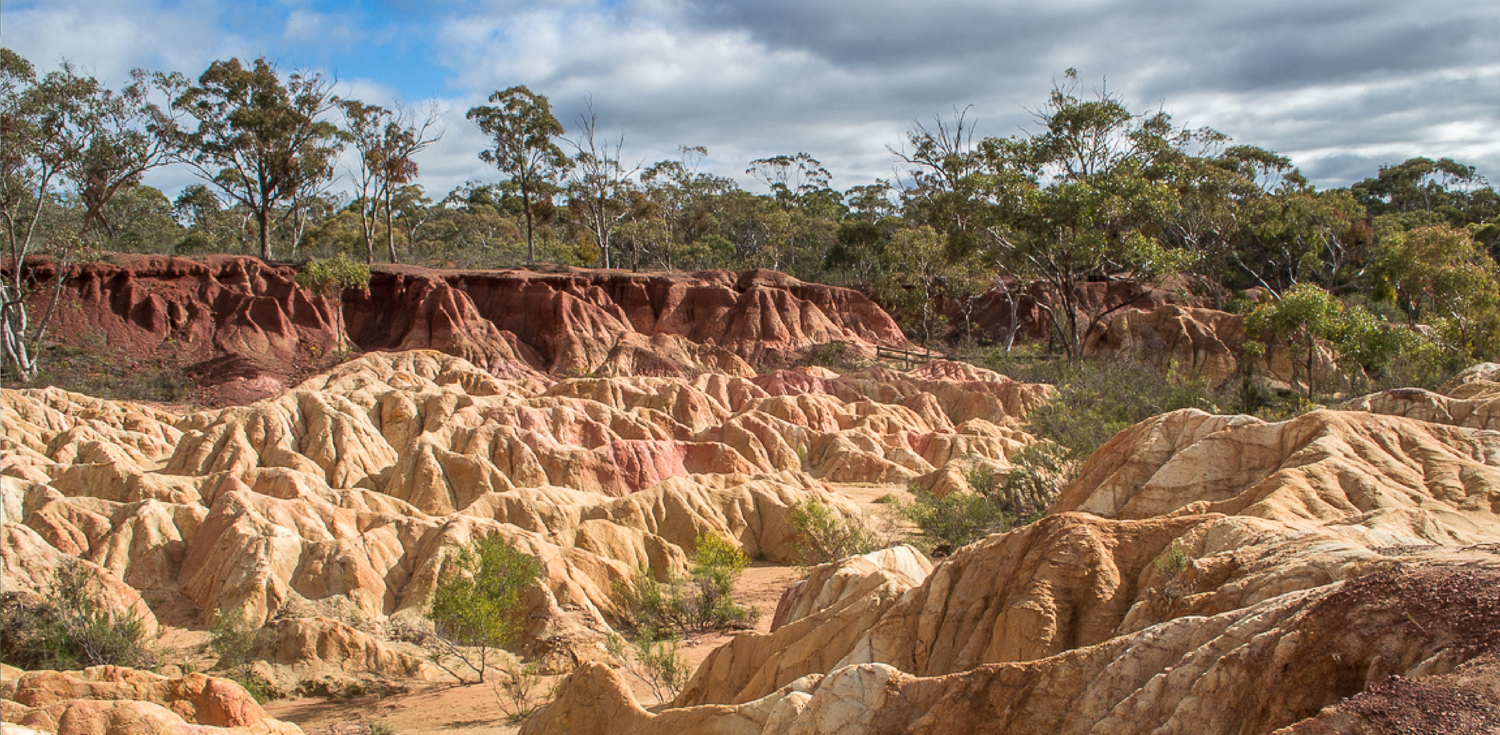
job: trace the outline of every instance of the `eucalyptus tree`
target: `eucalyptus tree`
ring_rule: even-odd
[[[566,131],[553,114],[548,97],[534,93],[522,84],[493,93],[489,98],[490,105],[473,107],[466,116],[489,136],[493,145],[479,153],[480,159],[495,166],[508,177],[521,196],[526,227],[527,257],[529,262],[535,262],[534,233],[534,215],[538,198],[550,195],[555,189],[560,176],[568,167],[569,159],[555,141]]]
[[[777,201],[788,208],[809,195],[830,188],[832,176],[819,160],[804,152],[791,155],[780,155],[751,161],[745,173],[768,187]]]
[[[118,94],[67,64],[39,78],[30,62],[9,49],[0,49],[0,235],[4,240],[9,266],[0,282],[0,341],[3,345],[3,359],[28,381],[39,371],[36,348],[45,335],[63,278],[63,268],[58,268],[40,318],[32,319],[37,285],[25,260],[42,245],[57,254],[64,267],[73,246],[97,232],[105,242],[114,236],[105,208],[120,190],[136,186],[145,172],[166,163],[175,146],[174,119],[149,99],[154,90],[170,90],[182,80],[172,76],[132,71],[132,83]],[[79,226],[46,226],[44,214],[64,197],[76,197],[85,210]]]
[[[422,112],[415,112],[399,105],[392,109],[346,99],[342,105],[348,138],[359,154],[357,168],[352,173],[356,189],[367,263],[373,263],[375,236],[380,213],[384,212],[388,257],[391,262],[397,262],[393,203],[402,187],[413,183],[419,171],[414,156],[440,140],[445,131],[436,104],[430,104]]]
[[[172,104],[197,121],[197,127],[184,133],[186,149],[182,159],[225,194],[251,211],[257,223],[261,258],[271,259],[272,216],[282,203],[295,206],[311,197],[333,176],[333,161],[343,145],[340,129],[326,118],[342,101],[332,92],[332,84],[320,74],[296,72],[283,81],[275,66],[262,57],[246,68],[238,58],[213,62],[194,85],[186,89]]]
[[[578,137],[567,142],[576,150],[571,160],[567,185],[570,209],[592,238],[599,253],[600,265],[605,268],[612,267],[613,236],[616,230],[632,213],[631,195],[635,192],[633,177],[641,167],[625,168],[620,157],[624,138],[623,134],[614,142],[598,140],[597,117],[590,99],[579,119],[580,129]],[[631,267],[638,270],[641,248],[633,246],[631,250]]]
[[[644,195],[649,202],[648,211],[660,219],[663,245],[656,254],[658,261],[666,268],[674,268],[674,253],[681,247],[691,248],[705,238],[715,235],[718,228],[720,201],[724,196],[738,188],[734,180],[699,171],[701,164],[708,155],[707,148],[700,146],[679,146],[679,158],[660,161],[644,168],[639,176]]]

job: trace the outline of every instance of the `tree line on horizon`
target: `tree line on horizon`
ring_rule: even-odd
[[[109,251],[187,255],[238,253],[303,261],[342,254],[368,262],[497,268],[542,263],[639,269],[772,268],[805,280],[859,287],[898,314],[919,341],[967,335],[980,295],[1012,310],[1009,333],[982,336],[1010,347],[1016,339],[1016,311],[1027,292],[1042,288],[1050,349],[1072,359],[1102,315],[1078,298],[1084,283],[1122,278],[1153,283],[1174,275],[1194,301],[1218,308],[1259,310],[1262,323],[1287,330],[1323,323],[1308,340],[1340,342],[1370,370],[1412,351],[1416,334],[1432,359],[1455,364],[1496,355],[1500,300],[1494,255],[1500,246],[1500,196],[1472,166],[1448,159],[1411,158],[1346,188],[1318,190],[1284,156],[1208,129],[1179,127],[1165,112],[1140,113],[1106,90],[1085,91],[1071,68],[1034,113],[1034,130],[1007,137],[975,137],[966,109],[913,126],[894,154],[900,175],[839,191],[821,162],[805,152],[756,159],[745,169],[768,193],[747,192],[733,179],[699,171],[706,149],[683,145],[678,158],[633,167],[622,160],[623,138],[605,139],[591,104],[572,136],[553,114],[548,98],[520,85],[496,92],[466,115],[490,140],[478,157],[496,167],[496,181],[469,181],[436,199],[421,186],[415,157],[443,136],[435,108],[382,107],[335,95],[331,81],[316,73],[281,74],[269,61],[214,61],[194,82],[181,74],[135,71],[128,86],[114,91],[68,65],[44,74],[9,49],[0,49],[0,223],[10,264],[42,252],[72,259]],[[46,325],[26,308],[30,284],[12,264],[0,286],[0,329],[7,364],[26,366]],[[141,180],[146,171],[183,163],[201,178],[173,200]],[[350,192],[333,191],[339,154],[354,152]],[[1245,289],[1258,289],[1264,304],[1245,303]]]

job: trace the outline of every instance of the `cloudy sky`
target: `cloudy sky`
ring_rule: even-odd
[[[1072,0],[930,0],[926,2],[805,0],[6,0],[0,8],[0,41],[48,71],[65,58],[118,87],[132,67],[181,71],[194,78],[214,59],[268,57],[283,70],[318,70],[338,79],[340,92],[376,104],[438,102],[447,116],[447,136],[420,160],[422,182],[435,198],[468,179],[495,180],[499,175],[476,158],[486,140],[462,115],[494,91],[522,83],[551,98],[558,118],[572,130],[590,97],[603,133],[624,136],[623,158],[632,163],[675,158],[678,146],[706,146],[710,153],[702,168],[752,184],[743,172],[751,159],[806,151],[829,167],[839,189],[894,176],[892,154],[911,125],[970,105],[981,136],[1007,136],[1028,129],[1029,115],[1069,66],[1093,89],[1105,85],[1138,111],[1165,109],[1181,125],[1214,127],[1236,139],[1287,154],[1321,187],[1341,186],[1412,156],[1454,157],[1500,182],[1500,3],[1469,0]],[[159,172],[153,182],[170,192],[191,180],[185,171]]]

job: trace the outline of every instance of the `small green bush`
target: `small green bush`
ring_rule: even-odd
[[[522,631],[522,594],[540,578],[541,566],[535,557],[516,549],[500,536],[488,536],[459,548],[444,569],[428,608],[428,616],[433,624],[433,635],[427,638],[434,662],[462,681],[462,677],[445,663],[451,657],[477,675],[479,683],[483,683],[494,651],[511,643]]]
[[[1027,447],[1010,457],[1012,467],[1000,474],[987,464],[977,464],[967,475],[970,490],[941,496],[913,487],[914,502],[899,506],[902,513],[915,524],[938,556],[994,533],[999,533],[1040,518],[1058,494],[1067,477],[1069,465],[1062,448],[1045,444]]]
[[[612,655],[626,664],[625,670],[648,687],[659,702],[667,702],[683,689],[692,673],[687,661],[679,652],[680,641],[675,634],[665,635],[659,638],[643,634],[638,635],[628,643],[619,635],[611,634],[606,640],[606,648]]]
[[[1186,550],[1179,542],[1174,542],[1167,550],[1154,561],[1155,568],[1166,577],[1174,577],[1181,573],[1186,567],[1188,558]]]
[[[742,551],[717,535],[706,534],[697,538],[687,577],[669,575],[666,581],[658,581],[645,570],[638,574],[633,584],[619,591],[623,608],[629,612],[631,626],[654,640],[672,631],[704,632],[749,627],[757,616],[756,610],[737,604],[732,597],[734,583],[750,562]]]
[[[1059,366],[1061,374],[1052,382],[1057,388],[1054,398],[1027,416],[1026,421],[1031,433],[1065,448],[1070,459],[1082,460],[1122,430],[1154,416],[1185,408],[1196,408],[1217,413],[1217,393],[1206,380],[1181,374],[1169,368],[1164,376],[1160,369],[1136,362],[1115,360],[1080,360]]]
[[[826,505],[815,499],[807,499],[793,507],[789,518],[793,533],[792,544],[798,565],[807,568],[853,556],[873,552],[883,547],[877,534],[858,523],[852,522]]]
[[[237,679],[249,680],[249,666],[253,661],[259,628],[249,623],[241,610],[236,609],[221,615],[210,631],[210,648],[218,657],[217,667],[232,672]]]
[[[76,559],[67,559],[57,570],[50,589],[41,598],[11,591],[0,599],[0,614],[4,615],[0,629],[0,660],[23,669],[45,669],[70,670],[99,665],[116,665],[137,668],[150,668],[156,664],[156,656],[149,647],[143,620],[133,613],[113,614],[99,602],[96,578]]]
[[[284,693],[273,684],[255,673],[230,677],[237,683],[261,705],[282,697]]]
[[[501,667],[504,678],[496,684],[496,695],[501,710],[506,716],[508,722],[517,723],[527,718],[538,709],[539,705],[533,701],[533,693],[540,682],[539,667],[535,661],[523,663],[515,659],[508,659]]]
[[[913,503],[903,506],[903,512],[919,529],[935,550],[951,550],[968,544],[987,535],[1008,530],[1016,520],[984,495],[974,492],[955,492],[940,496],[925,492],[914,492],[916,499]]]

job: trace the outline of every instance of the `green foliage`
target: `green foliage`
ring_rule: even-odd
[[[1016,526],[1038,520],[1056,497],[1067,478],[1068,463],[1062,449],[1049,445],[1035,445],[1024,449],[1010,458],[1011,467],[1001,474],[988,464],[977,463],[967,476],[969,490],[939,495],[913,487],[914,503],[900,506],[901,512],[915,524],[936,553],[943,555],[991,534],[1004,532]]]
[[[793,533],[792,544],[798,565],[807,568],[852,556],[873,552],[883,547],[877,534],[858,522],[849,518],[816,499],[808,499],[792,507],[789,519]]]
[[[350,258],[342,252],[330,259],[310,262],[303,267],[297,276],[297,281],[301,286],[322,294],[349,288],[364,288],[368,286],[371,276],[369,267]]]
[[[1069,460],[1083,460],[1121,430],[1153,416],[1185,408],[1197,408],[1211,412],[1217,411],[1215,391],[1206,380],[1182,375],[1170,369],[1165,377],[1157,368],[1126,360],[1082,360],[1067,366],[1053,362],[1033,368],[1035,374],[1052,374],[1056,392],[1050,400],[1027,416],[1027,425],[1034,435],[1051,441],[1066,450]]]
[[[185,161],[228,197],[247,208],[257,223],[261,259],[271,259],[272,216],[280,204],[292,202],[294,215],[301,210],[295,203],[310,198],[333,173],[333,162],[342,145],[340,130],[324,118],[341,102],[322,75],[294,73],[284,82],[272,63],[261,57],[249,69],[236,58],[211,63],[194,86],[188,88],[173,101],[173,107],[197,120],[197,129],[185,132],[182,141],[188,152]]]
[[[1186,548],[1175,540],[1170,547],[1153,562],[1156,570],[1166,577],[1174,577],[1181,573],[1187,566],[1188,558]]]
[[[1474,323],[1469,316],[1434,319],[1433,337],[1402,325],[1392,324],[1376,316],[1359,303],[1341,301],[1315,285],[1301,283],[1278,298],[1259,305],[1246,319],[1247,333],[1258,334],[1268,331],[1285,340],[1307,385],[1305,399],[1310,402],[1329,377],[1337,378],[1353,389],[1366,390],[1375,386],[1434,385],[1442,374],[1463,367],[1473,359],[1469,350],[1449,341],[1444,329],[1455,329],[1454,341],[1473,347],[1462,334],[1492,333],[1492,329],[1470,329]],[[1339,371],[1335,376],[1320,375],[1316,360],[1319,349],[1326,349]],[[1492,309],[1487,317],[1478,305],[1483,299],[1482,291],[1476,290],[1476,309],[1469,313],[1481,320],[1498,318]],[[1246,344],[1252,356],[1262,353],[1265,346],[1252,342]],[[1465,321],[1465,326],[1455,326],[1457,321]]]
[[[235,609],[226,614],[222,614],[210,630],[210,648],[218,657],[217,666],[222,669],[233,671],[238,678],[247,679],[250,665],[253,661],[259,630],[258,626],[252,625],[245,618],[242,610]]]
[[[942,496],[914,490],[915,502],[902,507],[903,512],[919,529],[932,546],[936,555],[943,556],[955,549],[991,534],[1009,530],[1015,523],[1015,518],[981,492],[953,492]]]
[[[626,671],[649,688],[659,702],[665,703],[682,690],[692,674],[688,661],[679,653],[680,641],[674,632],[658,638],[643,633],[628,642],[617,634],[610,634],[606,641],[606,649],[616,658],[626,663]]]
[[[90,666],[115,665],[148,669],[156,664],[156,656],[149,647],[143,620],[132,612],[122,615],[110,613],[99,601],[98,579],[76,560],[67,558],[57,569],[50,588],[40,599],[17,592],[6,593],[0,604],[0,655],[5,663],[25,669],[75,670]]]
[[[633,583],[617,592],[634,628],[643,635],[654,640],[674,631],[704,632],[748,627],[758,614],[755,610],[735,603],[732,597],[734,583],[751,561],[741,550],[717,535],[707,534],[697,538],[687,577],[670,574],[665,581],[658,581],[646,571],[639,573]]]
[[[280,698],[286,695],[277,686],[252,672],[230,677],[245,690],[258,703],[263,704]]]
[[[501,667],[502,679],[495,684],[497,699],[501,710],[506,716],[508,722],[517,723],[527,718],[541,706],[533,701],[533,694],[540,681],[540,669],[535,661],[522,663],[514,658],[507,658]]]
[[[154,401],[166,403],[180,403],[191,399],[197,387],[193,379],[178,366],[169,345],[150,358],[137,358],[120,349],[109,347],[99,335],[81,338],[78,345],[42,344],[40,367],[35,376],[23,384],[32,387],[56,387],[110,400]],[[7,364],[4,372],[7,381],[20,379]]]
[[[524,629],[522,598],[526,590],[536,584],[541,574],[541,566],[535,557],[516,549],[500,536],[489,536],[458,548],[445,566],[428,608],[428,616],[434,626],[433,642],[437,647],[435,661],[443,665],[442,655],[453,656],[483,682],[494,650],[508,646]],[[452,668],[447,670],[462,679]]]
[[[348,288],[366,289],[372,276],[368,266],[357,262],[341,252],[331,259],[311,262],[303,266],[297,276],[298,284],[334,301],[335,307],[336,323],[335,327],[341,349],[345,342],[342,292]]]
[[[510,181],[521,196],[526,228],[527,260],[535,263],[534,222],[538,197],[547,197],[555,187],[559,173],[568,167],[568,158],[554,141],[565,131],[552,113],[550,103],[546,96],[535,94],[523,84],[493,93],[489,98],[491,105],[471,107],[466,116],[490,138],[493,146],[479,153],[480,158],[510,177]]]

